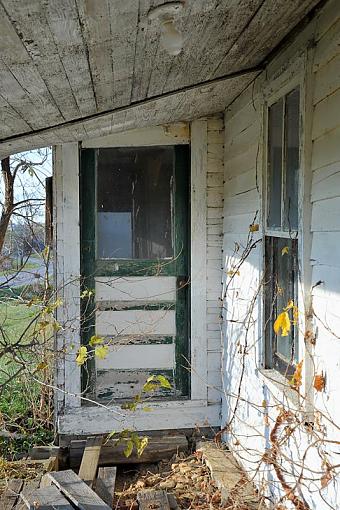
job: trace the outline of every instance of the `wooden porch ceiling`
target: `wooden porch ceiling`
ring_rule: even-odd
[[[85,138],[136,127],[190,119],[221,110],[233,100],[256,76],[258,67],[291,30],[315,7],[319,0],[185,0],[185,5],[178,19],[178,26],[182,30],[186,40],[182,54],[172,58],[159,45],[159,23],[146,24],[149,9],[163,3],[167,0],[0,0],[0,157],[29,148]]]

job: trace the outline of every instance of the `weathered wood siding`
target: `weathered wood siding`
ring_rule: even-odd
[[[224,169],[224,120],[222,115],[217,115],[208,119],[207,126],[207,214],[206,222],[207,240],[207,256],[206,323],[208,379],[208,402],[221,402],[221,388],[222,384],[221,371],[221,322],[222,269],[221,265],[222,259],[223,227],[223,191]]]
[[[299,242],[302,296],[299,307],[309,303],[311,293],[314,313],[312,327],[316,334],[315,345],[305,344],[302,330],[300,336],[300,359],[304,359],[302,392],[306,392],[309,400],[303,407],[310,419],[316,417],[316,428],[325,426],[326,438],[332,440],[339,434],[335,425],[340,423],[340,409],[338,403],[340,388],[339,370],[340,366],[339,334],[340,318],[340,103],[340,2],[331,0],[319,13],[316,19],[297,36],[296,40],[270,63],[264,73],[225,111],[225,146],[224,237],[224,288],[223,357],[224,391],[222,426],[230,425],[227,441],[261,486],[265,483],[270,497],[277,500],[283,493],[283,488],[268,465],[263,475],[255,476],[256,462],[263,462],[262,455],[271,447],[270,434],[278,414],[278,404],[295,411],[301,408],[296,395],[274,370],[263,370],[264,352],[261,281],[263,276],[262,210],[264,202],[263,176],[265,171],[264,126],[267,92],[281,91],[282,95],[297,84],[297,76],[301,77],[301,105],[303,122],[300,178],[302,182],[300,202],[302,220]],[[312,440],[301,426],[297,445],[291,440],[286,450],[285,468],[289,473],[291,466],[287,459],[304,463],[304,476],[311,479],[320,477],[323,463],[311,445]],[[313,483],[306,480],[302,493],[310,509],[339,508],[339,484],[334,480],[319,493],[320,481]],[[253,240],[259,242],[233,277],[232,272],[240,261],[249,232],[249,227],[254,221],[259,224],[259,230],[253,234]],[[329,463],[337,464],[340,451],[338,444],[323,445]],[[323,373],[326,377],[326,391],[316,392],[313,388],[314,375]],[[308,454],[302,462],[302,456],[308,448]],[[321,418],[322,413],[332,420]]]

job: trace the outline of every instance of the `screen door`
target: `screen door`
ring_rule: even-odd
[[[83,292],[82,307],[82,343],[87,346],[93,334],[103,338],[109,351],[103,360],[96,356],[83,367],[83,389],[99,401],[109,401],[132,398],[140,392],[148,377],[163,375],[171,383],[171,389],[159,388],[152,395],[158,398],[189,397],[189,273],[188,269],[189,205],[189,148],[185,146],[87,149],[81,151],[80,191],[81,197],[81,266],[83,291],[92,290],[94,294],[89,298],[89,292]]]

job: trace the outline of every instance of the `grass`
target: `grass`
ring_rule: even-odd
[[[15,438],[0,437],[0,454],[5,458],[15,458],[17,454],[26,451],[35,444],[46,444],[52,440],[52,436],[50,420],[45,417],[50,415],[44,407],[47,402],[42,399],[42,387],[30,378],[29,374],[23,372],[4,386],[0,394],[0,428],[15,434]],[[37,314],[37,310],[34,306],[28,307],[19,299],[3,299],[0,303],[0,324],[7,343],[14,344],[23,334]],[[8,380],[8,376],[14,374],[19,366],[12,356],[4,355],[0,360],[0,387]],[[21,358],[34,366],[41,362],[41,356],[38,350],[33,351],[26,349],[21,349],[19,354]],[[30,343],[30,335],[35,328],[32,324],[22,342]]]

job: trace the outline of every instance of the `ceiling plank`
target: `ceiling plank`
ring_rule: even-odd
[[[262,6],[230,50],[214,71],[214,75],[223,75],[226,71],[230,72],[243,66],[246,66],[250,62],[255,65],[266,57],[295,26],[315,5],[319,3],[319,0],[278,0],[274,2],[266,1]]]
[[[82,115],[87,115],[97,111],[97,107],[93,85],[93,80],[90,69],[88,58],[88,50],[86,46],[81,28],[81,22],[78,13],[77,6],[73,0],[47,0],[46,11],[46,15],[49,26],[55,42],[57,46],[59,55],[62,62],[79,109]]]
[[[23,2],[20,0],[1,0],[11,21],[17,32],[20,36],[22,42],[31,60],[38,71],[63,118],[66,120],[80,116],[80,111],[78,107],[71,88],[65,71],[46,19],[46,12],[44,4],[38,0],[32,0],[29,2]]]

